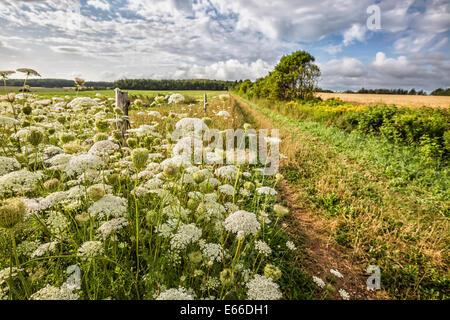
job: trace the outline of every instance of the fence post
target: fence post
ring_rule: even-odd
[[[122,92],[119,88],[115,88],[115,97],[116,107],[120,108],[123,112],[122,123],[121,122],[122,128],[123,145],[126,146],[126,133],[128,129],[130,124],[129,119],[129,113],[128,115],[129,110],[130,100],[129,102],[128,92]]]

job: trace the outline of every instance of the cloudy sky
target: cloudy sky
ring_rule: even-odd
[[[314,55],[322,71],[320,87],[334,90],[387,87],[418,88],[428,90],[450,86],[450,0],[444,0],[252,0],[47,0],[0,0],[0,70],[28,67],[36,69],[45,78],[71,78],[79,76],[89,80],[101,80],[110,81],[122,78],[137,78],[171,79],[204,78],[233,80],[265,76],[276,64],[283,55],[298,50],[306,50]]]

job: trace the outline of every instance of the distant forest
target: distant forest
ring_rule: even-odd
[[[348,90],[343,92],[346,93],[371,94],[382,94],[405,95],[428,95],[424,90],[416,91],[414,88],[410,90],[400,89],[388,89],[384,88],[380,89],[368,89],[362,88],[357,91]],[[435,90],[430,93],[431,96],[450,96],[450,88],[444,89],[440,88]],[[329,90],[325,90],[319,89],[318,92],[328,92],[332,93],[333,91]]]
[[[162,80],[140,79],[125,79],[114,82],[114,86],[122,89],[135,90],[211,90],[218,91],[227,90],[235,85],[238,82],[234,81],[211,80],[203,79],[177,80]]]

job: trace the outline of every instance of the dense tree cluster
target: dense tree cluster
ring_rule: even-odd
[[[431,93],[431,95],[436,96],[450,96],[450,88],[444,89],[440,88],[435,90]]]
[[[283,56],[278,64],[272,72],[266,77],[257,79],[255,82],[248,80],[240,81],[233,89],[250,97],[266,98],[270,100],[279,100],[284,101],[296,99],[307,99],[312,98],[317,88],[317,82],[321,74],[318,66],[314,64],[315,58],[305,51],[298,51],[289,55]]]

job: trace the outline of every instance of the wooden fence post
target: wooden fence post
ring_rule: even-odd
[[[116,88],[115,91],[116,107],[120,108],[123,112],[122,131],[123,143],[125,147],[126,145],[126,133],[130,125],[128,116],[129,116],[128,112],[130,103],[128,95],[128,92],[124,92],[122,91],[118,88]]]
[[[207,95],[205,92],[204,97],[204,112],[206,115],[207,111],[207,106],[208,102],[207,99]]]

